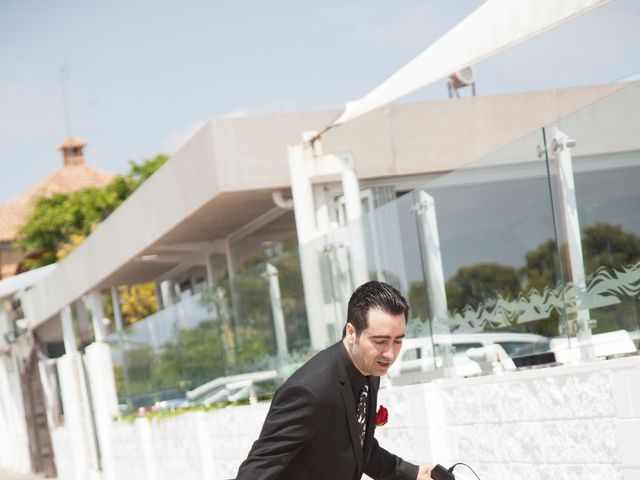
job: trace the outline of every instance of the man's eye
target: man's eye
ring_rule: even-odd
[[[403,343],[401,339],[399,340],[394,340],[394,344],[398,345],[402,345],[402,343]]]

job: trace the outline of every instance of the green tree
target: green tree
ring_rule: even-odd
[[[640,259],[640,236],[624,230],[622,226],[605,223],[597,223],[583,228],[582,239],[583,259],[588,282],[600,267],[605,267],[611,274],[614,270],[635,265]],[[526,265],[522,271],[527,280],[525,289],[535,288],[540,292],[546,287],[554,288],[557,284],[561,286],[566,282],[566,278],[562,278],[557,272],[555,259],[557,255],[556,242],[550,239],[526,254]],[[639,308],[636,297],[619,297],[620,303],[592,310],[591,317],[597,321],[593,333],[605,332],[620,329],[635,330],[639,325]],[[557,321],[559,317],[557,312],[552,312],[550,319]]]
[[[153,367],[153,383],[155,390],[176,389],[182,391],[191,389],[217,377],[225,374],[225,361],[220,329],[216,321],[211,320],[202,322],[193,328],[179,329],[173,340],[163,344],[156,355]]]
[[[482,303],[489,299],[496,299],[499,295],[506,299],[515,299],[520,291],[520,285],[518,269],[493,262],[488,263],[480,263],[460,268],[456,273],[445,285],[449,310],[461,310],[467,305],[476,308]]]
[[[588,273],[594,273],[597,268],[604,267],[611,269],[633,265],[640,260],[640,236],[626,231],[619,225],[613,225],[605,223],[597,223],[583,229],[583,254],[585,258],[585,268]]]
[[[31,270],[57,261],[57,251],[63,249],[63,257],[79,244],[78,238],[88,236],[95,227],[109,215],[132,193],[168,159],[165,155],[159,155],[154,158],[145,160],[140,164],[131,161],[129,174],[117,176],[110,184],[103,188],[86,188],[67,194],[55,194],[49,197],[39,197],[33,210],[20,230],[14,245],[26,255],[21,270]]]

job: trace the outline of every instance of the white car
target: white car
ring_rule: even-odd
[[[479,374],[486,370],[485,363],[502,362],[507,369],[515,368],[513,359],[521,356],[550,352],[549,338],[540,335],[524,333],[494,332],[479,332],[444,335],[435,335],[431,337],[408,338],[403,340],[403,346],[399,357],[388,371],[389,377],[395,377],[407,373],[432,371],[446,366],[447,352],[450,356],[449,367],[453,369],[455,375],[459,376]],[[434,346],[436,352],[434,356]]]

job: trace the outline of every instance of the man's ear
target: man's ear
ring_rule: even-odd
[[[356,330],[354,326],[350,323],[346,323],[346,336],[349,343],[355,343],[356,337]]]

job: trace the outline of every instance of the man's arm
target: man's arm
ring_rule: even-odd
[[[399,457],[392,454],[380,446],[377,440],[373,438],[374,443],[371,455],[367,464],[364,470],[367,475],[377,480],[430,480],[431,466],[426,464],[419,466],[406,461]]]
[[[320,401],[316,394],[306,386],[298,385],[292,385],[280,389],[275,396],[258,439],[254,443],[247,458],[240,467],[236,480],[265,480],[277,478],[295,456],[315,434],[320,420],[323,418]]]

